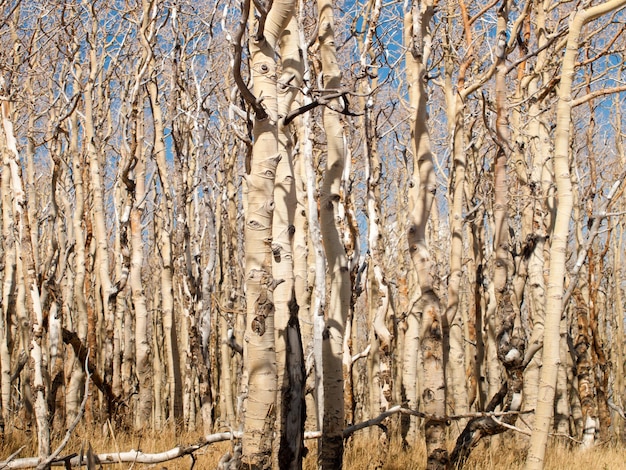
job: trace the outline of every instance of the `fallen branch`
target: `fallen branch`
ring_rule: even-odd
[[[6,457],[8,458],[4,461],[8,463],[12,461],[13,461],[25,447],[26,446],[22,446],[18,449],[8,457]],[[0,469],[2,469],[6,467],[0,464]]]
[[[145,453],[139,450],[132,450],[125,452],[118,452],[95,454],[93,456],[98,465],[126,463],[153,464],[161,463],[188,455],[210,444],[235,439],[239,439],[243,436],[241,432],[224,432],[205,436],[199,443],[183,447],[179,446],[160,453]],[[29,458],[16,459],[0,462],[0,470],[34,468],[39,465],[39,459],[35,457]],[[87,465],[87,456],[75,455],[69,459],[66,457],[57,458],[47,464],[51,466],[68,466],[75,467]]]
[[[401,405],[397,405],[392,407],[378,416],[369,420],[350,426],[343,431],[343,436],[345,440],[357,431],[370,427],[379,425],[387,418],[398,413],[436,421],[443,422],[449,425],[453,421],[461,420],[471,418],[494,418],[506,416],[534,413],[534,410],[499,412],[478,412],[458,415],[444,416],[432,415],[408,408]],[[305,439],[321,438],[321,431],[310,431],[305,433]]]
[[[145,453],[139,450],[132,450],[124,452],[93,454],[94,461],[100,465],[127,463],[148,464],[157,464],[172,460],[189,455],[210,444],[226,441],[241,439],[244,433],[238,431],[232,431],[213,434],[205,436],[199,443],[186,446],[178,446],[160,453]],[[386,418],[399,413],[444,422],[449,424],[451,421],[469,418],[492,417],[499,417],[531,413],[535,410],[508,412],[481,412],[447,416],[437,416],[428,414],[399,405],[396,405],[376,417],[349,427],[343,431],[344,440],[358,431],[373,426],[380,425]],[[0,463],[0,470],[36,468],[41,465],[39,459],[35,457],[30,458],[14,459],[16,453]],[[46,461],[49,466],[79,467],[87,464],[87,455],[72,455],[50,459]],[[304,439],[316,439],[321,437],[321,431],[310,431],[304,433]]]

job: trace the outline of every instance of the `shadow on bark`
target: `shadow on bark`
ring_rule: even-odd
[[[304,424],[306,419],[305,398],[306,375],[305,371],[304,358],[298,314],[299,307],[295,299],[295,293],[292,289],[292,294],[289,304],[290,317],[286,329],[287,349],[286,366],[288,383],[283,385],[282,414],[283,422],[281,428],[283,432],[281,438],[278,461],[281,470],[302,470],[302,460],[306,454],[306,449],[304,445]]]

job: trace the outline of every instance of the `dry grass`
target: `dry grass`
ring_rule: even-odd
[[[63,456],[79,451],[90,443],[96,453],[136,450],[151,453],[161,452],[179,445],[189,445],[199,442],[202,437],[201,433],[191,433],[175,434],[172,430],[156,433],[120,433],[103,437],[103,431],[77,429]],[[365,431],[347,446],[344,461],[346,470],[368,470],[376,468],[378,462],[384,461],[383,470],[416,470],[424,468],[426,459],[423,443],[405,452],[397,441],[392,442],[386,452],[374,434],[370,438]],[[617,470],[626,468],[626,447],[617,445],[607,445],[584,451],[554,442],[549,448],[546,455],[546,470]],[[510,433],[493,441],[485,440],[475,449],[465,468],[469,470],[516,470],[524,468],[525,444]],[[0,461],[4,459],[24,445],[18,457],[30,457],[36,454],[36,445],[32,435],[15,430],[6,434],[0,443]],[[193,470],[214,469],[219,458],[230,448],[230,443],[224,442],[205,447],[195,453],[196,461]],[[134,465],[126,463],[106,466],[105,470],[147,469],[190,470],[192,459],[187,456],[176,460],[154,465]],[[310,452],[304,462],[304,470],[315,470],[316,447],[314,442],[306,442]]]

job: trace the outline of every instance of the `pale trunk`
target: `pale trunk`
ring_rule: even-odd
[[[363,82],[362,92],[365,96],[363,102],[365,112],[363,117],[365,176],[367,181],[366,210],[368,221],[368,245],[370,257],[367,279],[367,296],[369,321],[373,328],[370,338],[371,349],[368,357],[370,385],[370,403],[369,418],[375,417],[389,408],[392,397],[392,376],[391,361],[392,335],[387,327],[390,308],[390,291],[382,268],[384,249],[382,245],[383,237],[381,229],[381,196],[380,185],[382,166],[377,147],[377,135],[373,111],[375,102],[372,93],[378,86],[377,72],[371,67],[375,62],[375,54],[372,48],[374,30],[378,22],[382,1],[376,0],[369,3],[369,24],[362,47],[360,60],[361,70],[369,79]],[[377,460],[380,466],[385,459],[386,446]]]
[[[445,383],[443,358],[442,327],[443,313],[439,298],[433,289],[432,268],[431,259],[426,237],[426,227],[429,220],[436,189],[435,175],[427,122],[427,96],[425,86],[426,65],[430,54],[430,21],[434,12],[434,4],[429,3],[418,5],[412,5],[411,11],[405,13],[405,42],[408,46],[406,55],[410,105],[412,109],[412,146],[414,162],[412,179],[409,191],[409,221],[408,238],[409,250],[418,279],[421,296],[417,305],[418,315],[422,318],[419,331],[423,376],[422,397],[423,411],[431,416],[445,416]],[[444,469],[448,464],[448,454],[445,443],[445,423],[428,417],[425,422],[425,435],[428,469]]]
[[[543,361],[540,380],[535,422],[526,464],[527,470],[543,469],[547,439],[551,421],[559,360],[559,326],[563,305],[565,264],[572,203],[571,183],[569,168],[569,148],[571,115],[572,85],[579,46],[579,38],[582,27],[588,22],[616,9],[622,9],[626,4],[626,0],[611,0],[602,4],[575,13],[571,20],[566,49],[562,64],[561,79],[558,93],[557,116],[555,135],[554,171],[558,196],[556,217],[552,237],[552,245],[546,304],[546,317],[542,356]]]
[[[301,341],[299,337],[298,303],[295,296],[293,240],[295,232],[294,220],[297,203],[296,196],[294,168],[294,150],[290,127],[284,124],[284,119],[290,111],[297,92],[302,83],[303,69],[302,59],[304,55],[299,46],[299,29],[296,17],[292,14],[289,22],[281,37],[280,54],[283,66],[282,73],[277,85],[278,139],[278,150],[281,157],[276,172],[276,180],[274,190],[274,207],[272,229],[273,276],[284,281],[274,289],[275,319],[275,348],[276,352],[278,393],[276,406],[277,418],[281,430],[275,442],[275,466],[282,468],[301,468],[303,441],[303,429],[304,384],[299,382],[302,372],[298,369],[304,366]],[[287,363],[293,370],[287,370]]]
[[[145,206],[145,160],[143,147],[140,143],[138,150],[135,180],[136,184],[133,207],[130,214],[131,250],[130,283],[131,293],[135,316],[135,340],[136,372],[139,383],[139,393],[137,402],[138,408],[136,412],[136,426],[141,429],[149,425],[152,411],[152,392],[153,386],[152,379],[153,373],[148,330],[148,323],[149,319],[141,274],[143,263],[143,254],[144,244],[142,238],[142,216]]]
[[[617,365],[616,366],[614,391],[614,400],[616,405],[623,410],[626,403],[625,375],[624,334],[624,320],[625,320],[621,282],[617,282],[614,290],[615,301],[614,305],[616,310],[615,321],[616,339],[613,343]],[[626,420],[616,427],[616,432],[619,442],[626,443]],[[617,249],[614,258],[614,264],[613,268],[615,275],[619,276],[622,258],[621,252]],[[622,223],[616,230],[615,240],[624,240],[624,224]]]
[[[9,174],[10,174],[9,162],[3,155],[1,184],[2,212],[2,228],[3,246],[2,261],[4,268],[2,287],[2,309],[0,309],[0,360],[2,375],[1,389],[2,393],[2,417],[5,425],[10,424],[11,394],[12,387],[11,382],[11,352],[9,346],[13,341],[11,337],[12,332],[7,320],[11,318],[14,314],[16,279],[16,253],[12,203]]]
[[[324,405],[323,356],[323,337],[325,329],[325,321],[324,314],[326,307],[325,277],[326,273],[326,258],[322,243],[321,231],[316,194],[316,173],[313,162],[313,149],[310,128],[310,118],[308,112],[302,116],[302,157],[304,161],[304,166],[306,182],[306,188],[308,233],[314,259],[314,276],[312,280],[313,291],[311,298],[310,318],[312,324],[311,353],[314,371],[314,384],[315,414],[317,429],[323,429]]]
[[[319,467],[324,470],[342,468],[343,457],[344,397],[344,379],[342,362],[345,326],[350,306],[351,290],[347,256],[337,224],[341,183],[345,162],[344,131],[337,109],[341,106],[336,99],[323,109],[323,123],[327,141],[327,158],[320,196],[320,221],[322,238],[330,276],[330,292],[326,325],[322,336],[323,384],[324,391],[322,433],[319,455]],[[332,2],[325,0],[318,0],[319,24],[319,39],[324,88],[331,90],[339,89],[341,85],[341,76],[337,61],[337,54],[334,35],[334,19]]]
[[[110,372],[113,356],[113,346],[112,341],[114,316],[113,303],[109,301],[115,293],[109,270],[110,264],[108,240],[109,236],[106,224],[107,215],[105,208],[105,191],[103,179],[103,159],[96,145],[96,126],[94,105],[97,101],[98,94],[95,89],[99,68],[95,41],[92,41],[89,53],[89,76],[84,91],[84,131],[87,144],[87,155],[89,167],[89,179],[92,201],[92,209],[91,214],[93,225],[93,235],[95,243],[95,253],[94,270],[96,274],[96,286],[99,285],[100,291],[92,311],[91,319],[89,323],[90,349],[90,360],[95,363],[95,358],[101,359],[104,365],[103,374],[106,380],[110,380]],[[97,327],[99,320],[103,322],[106,332],[102,347],[101,354],[97,354],[96,342],[98,337]],[[93,5],[90,8],[91,18],[91,35],[97,36],[98,24]],[[111,403],[107,403],[107,413],[110,409]]]
[[[161,429],[165,424],[167,420],[167,416],[165,412],[165,406],[168,395],[166,385],[166,380],[165,365],[163,346],[164,334],[162,322],[162,318],[158,315],[154,315],[152,325],[152,339],[153,337],[152,348],[154,352],[152,356],[153,382],[154,389],[153,392],[153,422],[155,429]],[[156,288],[153,293],[151,301],[153,308],[159,308],[159,293]],[[156,276],[154,276],[152,281],[156,281]]]
[[[177,336],[177,324],[174,309],[173,274],[172,232],[173,228],[173,193],[170,182],[171,181],[166,160],[166,154],[163,117],[159,97],[159,90],[155,81],[151,80],[146,84],[152,112],[153,122],[154,142],[152,155],[157,165],[159,181],[161,185],[162,191],[157,217],[161,222],[157,224],[159,252],[161,260],[161,269],[160,290],[167,366],[167,380],[169,392],[169,419],[177,426],[181,424],[182,414],[182,383],[180,357]],[[150,76],[153,64],[151,64],[147,75]]]
[[[313,298],[309,289],[309,259],[310,255],[309,244],[309,231],[307,219],[307,182],[304,157],[305,137],[304,119],[297,119],[299,151],[294,157],[295,188],[297,203],[296,211],[294,215],[294,226],[295,230],[293,242],[294,274],[294,288],[296,301],[299,307],[298,313],[304,357],[306,378],[306,389],[313,391],[315,387],[315,379],[313,357],[313,323],[311,315],[312,302]],[[306,422],[305,427],[310,430],[317,430],[316,415],[316,407],[313,393],[307,393],[305,397],[306,407]]]
[[[314,272],[314,267],[309,265],[309,260],[313,254],[309,247],[308,205],[307,190],[307,164],[304,151],[312,151],[309,133],[308,121],[310,117],[310,112],[296,119],[297,137],[297,145],[294,151],[294,171],[296,202],[294,218],[293,256],[294,272],[294,292],[296,301],[299,307],[299,320],[306,378],[306,388],[311,391],[315,391],[315,380],[313,350],[313,318],[311,317],[313,296],[311,290],[309,270]],[[317,430],[316,415],[316,406],[314,394],[310,392],[305,394],[306,416],[305,428]],[[301,62],[301,86],[308,87],[309,83],[304,81],[305,76],[309,77],[310,73],[308,63],[304,58]],[[306,40],[303,28],[298,27],[298,48],[303,51],[306,47]],[[294,100],[293,106],[301,106],[306,99],[301,95]],[[302,15],[303,5],[301,0],[298,7],[300,14],[297,21],[302,21]]]
[[[246,200],[244,237],[245,241],[246,327],[244,342],[243,412],[244,416],[243,461],[246,468],[270,468],[272,464],[273,435],[281,426],[276,424],[277,412],[277,376],[275,306],[273,296],[274,289],[284,280],[274,278],[272,272],[272,217],[275,209],[274,190],[277,167],[281,159],[289,159],[279,153],[278,139],[277,68],[275,49],[279,38],[293,14],[293,1],[274,2],[265,19],[265,30],[249,41],[250,59],[254,97],[263,97],[262,107],[267,115],[254,117],[252,156],[244,196]],[[292,277],[291,256],[284,262],[289,265],[287,272]],[[287,295],[291,295],[292,282]],[[251,22],[250,29],[255,29]]]
[[[463,242],[463,217],[467,161],[466,157],[464,120],[465,116],[465,98],[464,91],[466,70],[472,61],[472,42],[471,29],[467,28],[465,33],[468,50],[466,59],[460,67],[456,94],[452,84],[452,76],[454,71],[453,54],[450,47],[446,43],[445,68],[445,94],[447,109],[448,126],[452,140],[453,173],[450,179],[454,182],[449,189],[452,201],[449,214],[451,239],[450,244],[450,271],[448,285],[448,300],[444,324],[444,333],[447,343],[444,349],[444,360],[448,373],[447,386],[451,392],[454,414],[464,414],[468,412],[468,395],[465,380],[465,355],[460,315],[458,315],[463,268],[464,247]],[[460,2],[465,24],[466,9],[464,2]],[[458,6],[448,3],[448,9],[456,8]],[[464,422],[457,422],[456,426],[463,426]],[[453,16],[450,10],[450,19]]]
[[[222,234],[220,246],[221,268],[221,283],[218,287],[223,292],[219,300],[226,310],[219,317],[220,352],[219,366],[221,375],[220,386],[220,403],[222,415],[221,422],[227,426],[235,426],[237,422],[234,396],[239,384],[232,377],[232,372],[238,370],[239,360],[235,358],[234,353],[231,348],[231,344],[235,344],[237,340],[241,341],[241,336],[235,337],[235,327],[236,321],[234,311],[236,297],[235,274],[236,229],[234,220],[237,216],[236,189],[233,183],[233,169],[234,159],[231,154],[226,153],[218,182],[222,187],[216,220],[220,221],[219,227]]]
[[[7,99],[2,101],[1,105],[3,140],[1,144],[4,163],[9,170],[10,175],[13,215],[16,222],[14,227],[17,253],[21,259],[22,277],[26,290],[25,304],[28,315],[28,322],[31,329],[30,350],[32,377],[32,388],[36,396],[33,405],[37,428],[37,451],[39,459],[45,459],[50,453],[51,448],[47,400],[50,385],[46,382],[47,370],[44,356],[45,352],[44,317],[41,303],[33,254],[33,248],[27,209],[28,205],[23,188],[20,161],[16,139],[14,135],[11,111],[11,102]],[[8,175],[4,175],[8,180]]]

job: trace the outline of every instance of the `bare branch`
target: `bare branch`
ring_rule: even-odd
[[[621,92],[626,91],[626,85],[622,85],[620,86],[600,89],[582,96],[572,101],[572,107],[575,107],[581,105],[598,97]]]
[[[263,120],[268,118],[267,113],[261,104],[261,101],[257,99],[247,86],[244,81],[241,75],[241,65],[243,49],[242,46],[242,39],[245,31],[250,8],[250,0],[244,0],[242,8],[242,18],[240,26],[235,38],[234,45],[234,62],[233,73],[236,84],[243,98],[253,109],[258,120]]]

